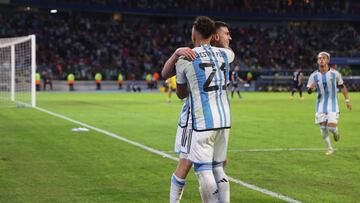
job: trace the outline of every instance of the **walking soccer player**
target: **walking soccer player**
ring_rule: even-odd
[[[337,95],[338,87],[341,88],[342,93],[345,99],[346,106],[350,111],[352,108],[348,93],[340,73],[335,70],[329,69],[330,54],[326,52],[320,52],[317,56],[318,69],[310,75],[307,85],[309,95],[317,88],[318,95],[316,105],[315,123],[320,125],[320,130],[323,138],[327,146],[327,150],[326,155],[331,155],[334,151],[332,146],[328,134],[328,130],[332,133],[336,142],[340,139],[339,129],[338,131],[337,125],[339,117],[339,111]]]

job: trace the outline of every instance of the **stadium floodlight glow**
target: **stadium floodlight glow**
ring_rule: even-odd
[[[29,106],[36,107],[35,82],[36,56],[36,48],[35,35],[30,35],[24,37],[4,38],[0,38],[0,104],[10,104],[14,103],[18,106]]]
[[[52,9],[51,8],[50,13],[54,14],[58,12],[58,10],[56,9]]]

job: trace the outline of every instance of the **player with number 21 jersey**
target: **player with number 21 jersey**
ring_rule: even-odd
[[[201,47],[197,47],[193,49],[196,53],[197,56],[195,60],[191,62],[183,58],[179,59],[176,65],[177,84],[184,84],[188,83],[191,94],[190,95],[190,103],[192,111],[193,126],[193,130],[198,131],[205,131],[210,130],[230,128],[231,119],[230,115],[229,102],[226,90],[229,83],[229,65],[234,59],[234,54],[232,50],[223,48],[214,47],[207,45],[202,45]]]

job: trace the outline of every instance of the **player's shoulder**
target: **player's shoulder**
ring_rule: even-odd
[[[205,50],[201,47],[194,47],[192,50],[196,52],[203,51]]]
[[[180,66],[184,66],[188,65],[192,63],[190,60],[183,56],[180,56],[175,65],[176,67]]]
[[[334,69],[330,69],[330,71],[329,69],[330,73],[335,73],[337,75],[341,75],[340,72]]]
[[[215,47],[215,48],[225,55],[223,56],[226,57],[227,57],[230,63],[234,60],[235,56],[235,54],[233,50],[229,48],[228,48]]]
[[[318,70],[313,71],[310,75],[310,77],[312,77],[318,74]]]
[[[234,55],[234,51],[230,48],[217,47],[213,47],[213,48],[225,53],[229,55],[231,54]]]

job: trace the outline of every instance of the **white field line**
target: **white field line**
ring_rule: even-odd
[[[234,152],[270,152],[287,151],[325,151],[328,149],[324,148],[265,148],[263,149],[230,149],[227,151]],[[333,150],[338,150],[336,149],[335,149]]]
[[[68,121],[78,124],[82,126],[93,130],[104,134],[114,138],[120,140],[138,147],[145,150],[159,155],[163,157],[168,158],[175,161],[178,161],[179,159],[169,154],[152,148],[144,145],[140,143],[136,142],[120,136],[116,134],[98,128],[84,123],[67,117],[63,115],[55,113],[39,107],[33,107],[36,109],[43,112]],[[265,194],[282,200],[286,202],[293,203],[302,203],[302,202],[275,192],[256,186],[228,176],[229,180],[235,183],[256,191],[260,192]]]

